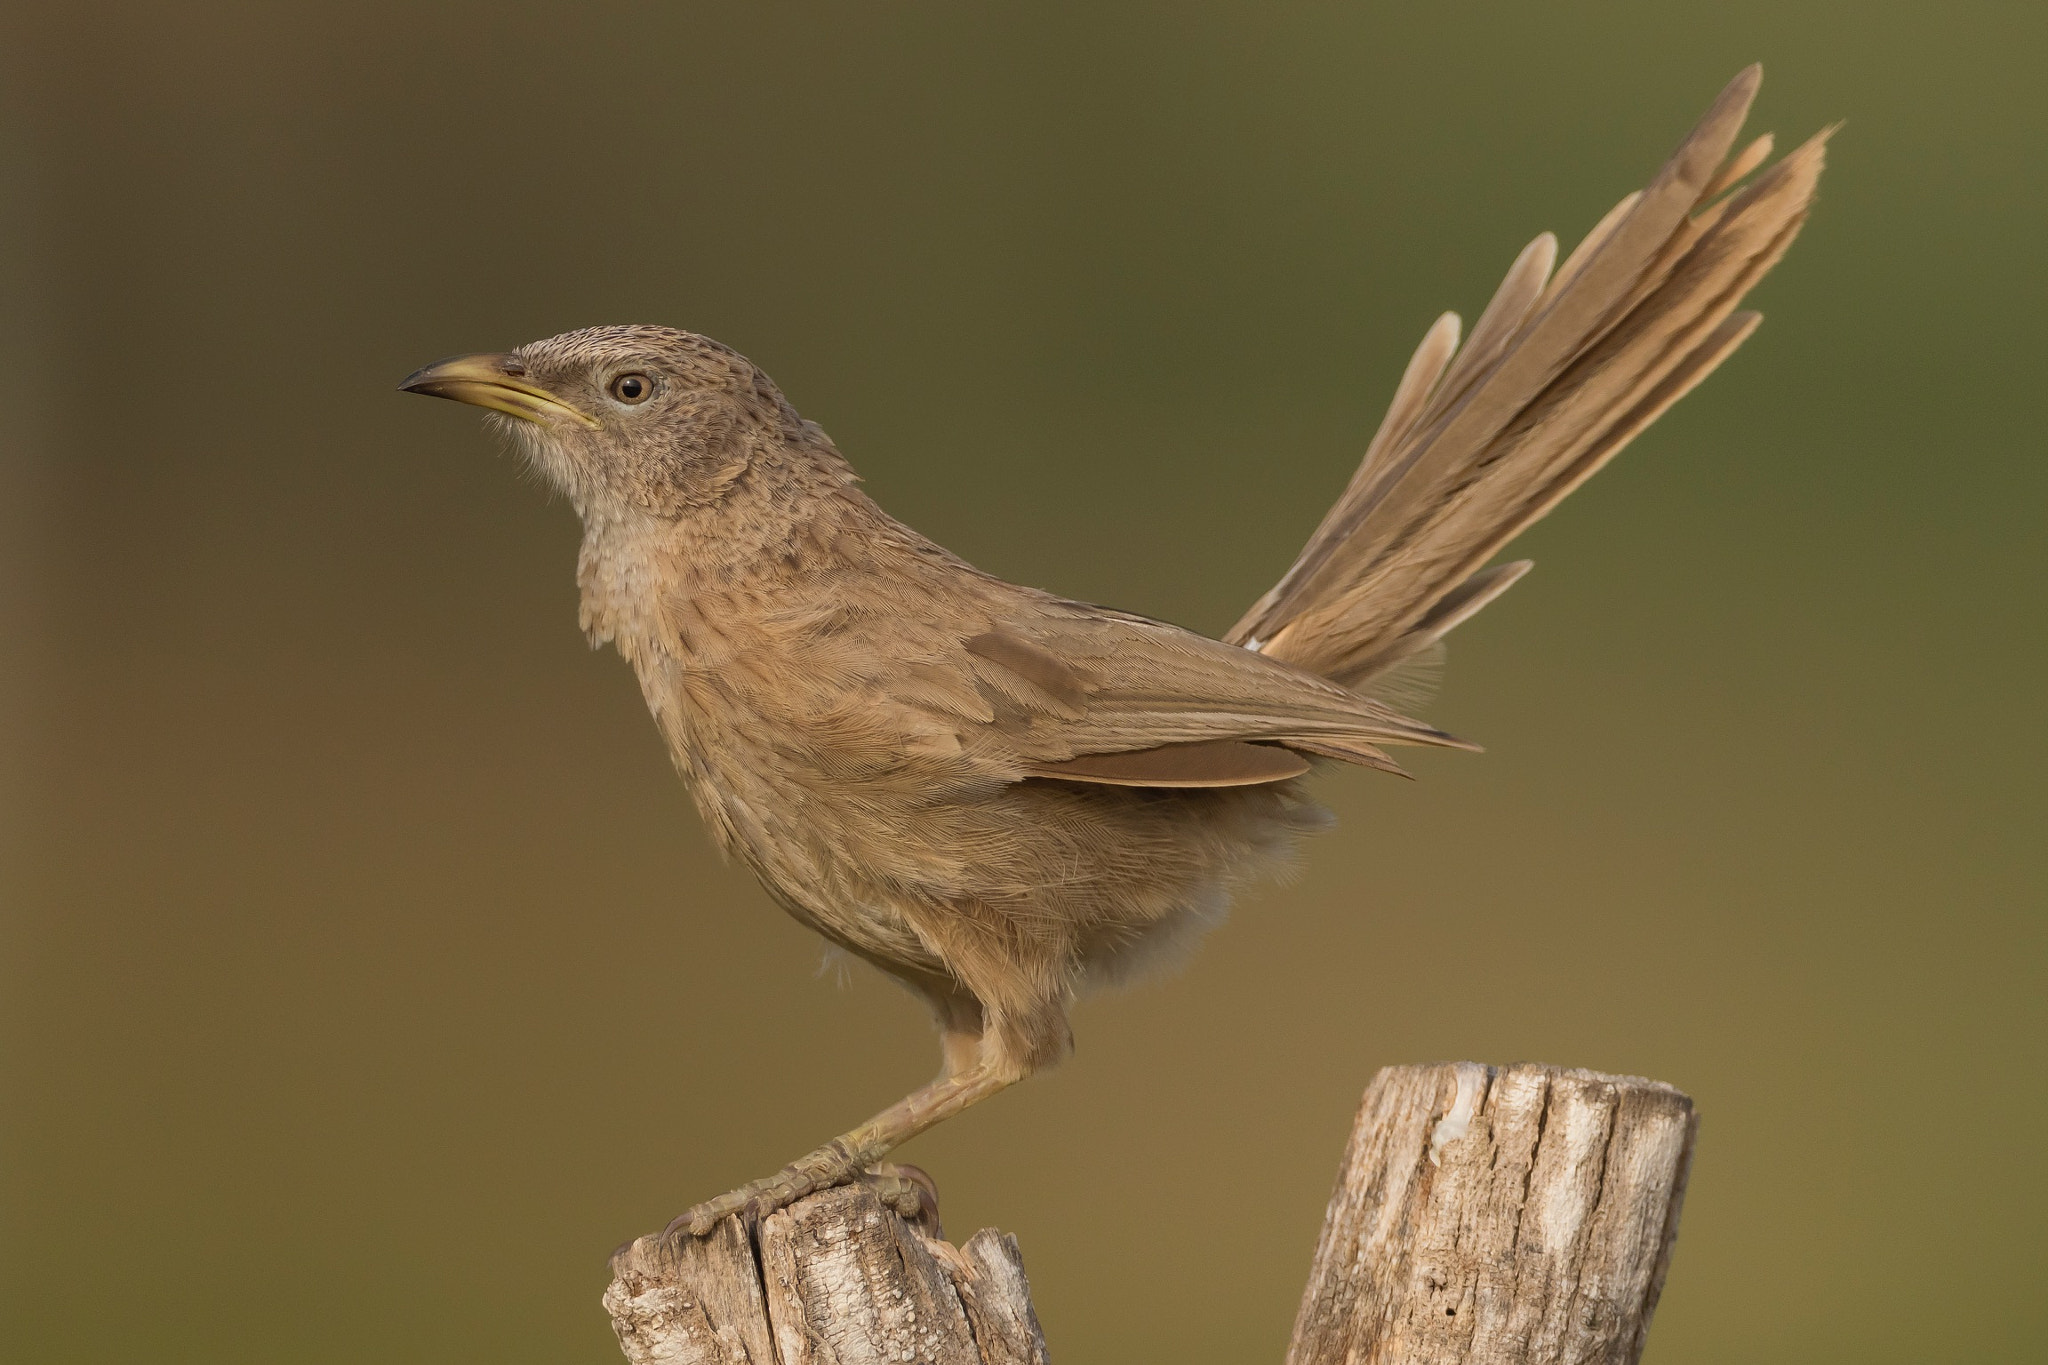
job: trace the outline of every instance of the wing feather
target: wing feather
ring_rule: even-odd
[[[1218,740],[1170,745],[1146,750],[1090,754],[1063,761],[1032,764],[1028,770],[1031,776],[1098,784],[1166,788],[1207,788],[1258,785],[1299,777],[1311,768],[1308,760],[1286,748],[1235,740]]]
[[[1282,781],[1307,771],[1308,763],[1290,748],[1398,772],[1378,746],[1392,744],[1471,748],[1466,742],[1291,665],[1149,619],[1057,599],[1030,597],[1011,603],[1005,619],[960,642],[956,668],[991,705],[977,716],[948,695],[943,708],[933,707],[930,688],[895,690],[895,703],[938,715],[976,752],[1009,755],[1005,764],[1021,776],[1157,787],[1216,787]]]

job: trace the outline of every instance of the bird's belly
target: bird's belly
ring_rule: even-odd
[[[1231,886],[1284,857],[1295,836],[1321,822],[1293,783],[1213,790],[1149,790],[1057,782],[1000,780],[965,758],[870,742],[852,748],[793,717],[740,715],[726,692],[724,705],[657,708],[695,800],[719,842],[753,871],[784,910],[834,943],[868,960],[909,974],[959,975],[946,959],[963,951],[1030,957],[1044,970],[1073,982],[1118,980],[1172,944],[1189,944],[1220,917]]]
[[[813,789],[780,828],[745,837],[734,847],[788,912],[829,939],[868,959],[920,971],[947,970],[936,946],[952,939],[945,921],[976,922],[1015,950],[1066,963],[1079,985],[1120,983],[1176,961],[1222,918],[1234,885],[1284,860],[1295,837],[1321,824],[1320,812],[1289,793],[1270,790],[1168,793],[1034,781],[887,803],[870,790]]]
[[[921,940],[898,909],[885,901],[857,901],[817,895],[810,889],[779,884],[757,868],[765,890],[787,914],[837,947],[884,968],[923,974],[946,975],[945,963]]]
[[[800,780],[796,774],[771,769],[767,762],[699,762],[684,764],[684,777],[708,826],[726,852],[752,870],[772,899],[792,917],[836,945],[878,965],[928,973],[945,971],[942,962],[915,930],[901,903],[914,893],[896,879],[905,842],[900,837],[916,821],[876,819],[872,793],[836,790],[831,784]]]

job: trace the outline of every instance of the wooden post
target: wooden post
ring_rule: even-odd
[[[956,1248],[940,1239],[935,1221],[907,1222],[863,1184],[822,1191],[762,1220],[752,1238],[739,1217],[728,1218],[704,1239],[641,1238],[613,1258],[614,1280],[603,1299],[631,1365],[983,1365],[1046,1365],[1047,1357],[1015,1239],[988,1229]]]
[[[1697,1124],[1690,1098],[1657,1081],[1524,1064],[1500,1068],[1457,1063],[1382,1069],[1365,1093],[1329,1207],[1288,1353],[1288,1365],[1522,1365],[1634,1365],[1668,1268]]]
[[[1323,1227],[1288,1355],[1288,1365],[1634,1365],[1671,1256],[1696,1123],[1690,1099],[1660,1082],[1542,1066],[1460,1063],[1383,1069],[1366,1090]],[[819,1193],[763,1220],[754,1232],[730,1218],[705,1239],[642,1239],[619,1253],[605,1303],[631,1365],[881,1365],[1044,1365],[1047,1357],[1014,1238],[985,1229],[957,1249],[941,1240],[934,1219],[907,1222],[862,1185]]]

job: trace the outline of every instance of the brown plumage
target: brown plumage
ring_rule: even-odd
[[[780,905],[829,940],[905,982],[932,1004],[945,1042],[940,1079],[776,1175],[690,1210],[676,1225],[701,1234],[727,1212],[771,1207],[860,1172],[922,1128],[1056,1060],[1070,1047],[1066,1011],[1076,993],[1186,951],[1241,879],[1269,867],[1322,818],[1297,781],[1317,757],[1396,771],[1385,745],[1466,745],[1372,697],[1529,568],[1486,562],[1728,355],[1759,320],[1736,305],[1798,233],[1822,166],[1823,133],[1730,194],[1769,154],[1768,138],[1728,157],[1759,77],[1754,67],[1737,78],[1646,189],[1622,201],[1559,269],[1548,233],[1522,252],[1461,352],[1449,313],[1425,336],[1356,475],[1287,574],[1222,641],[991,578],[889,517],[867,497],[834,445],[751,362],[709,339],[660,327],[601,327],[423,369],[405,387],[496,408],[535,464],[573,500],[586,529],[579,567],[584,629],[626,657],[693,796],[721,846],[752,868]]]

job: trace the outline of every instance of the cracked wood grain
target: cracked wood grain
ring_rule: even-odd
[[[857,1185],[820,1192],[762,1220],[751,1237],[739,1218],[726,1218],[709,1237],[664,1245],[659,1238],[642,1238],[614,1257],[614,1280],[603,1301],[631,1365],[1045,1365],[1047,1354],[1014,1238],[986,1229],[958,1249],[885,1208],[868,1187]]]
[[[1457,1063],[1382,1069],[1364,1096],[1321,1234],[1288,1354],[1288,1365],[1633,1365],[1639,1355],[1671,1255],[1697,1121],[1689,1098],[1659,1081],[1524,1064],[1499,1068]]]

